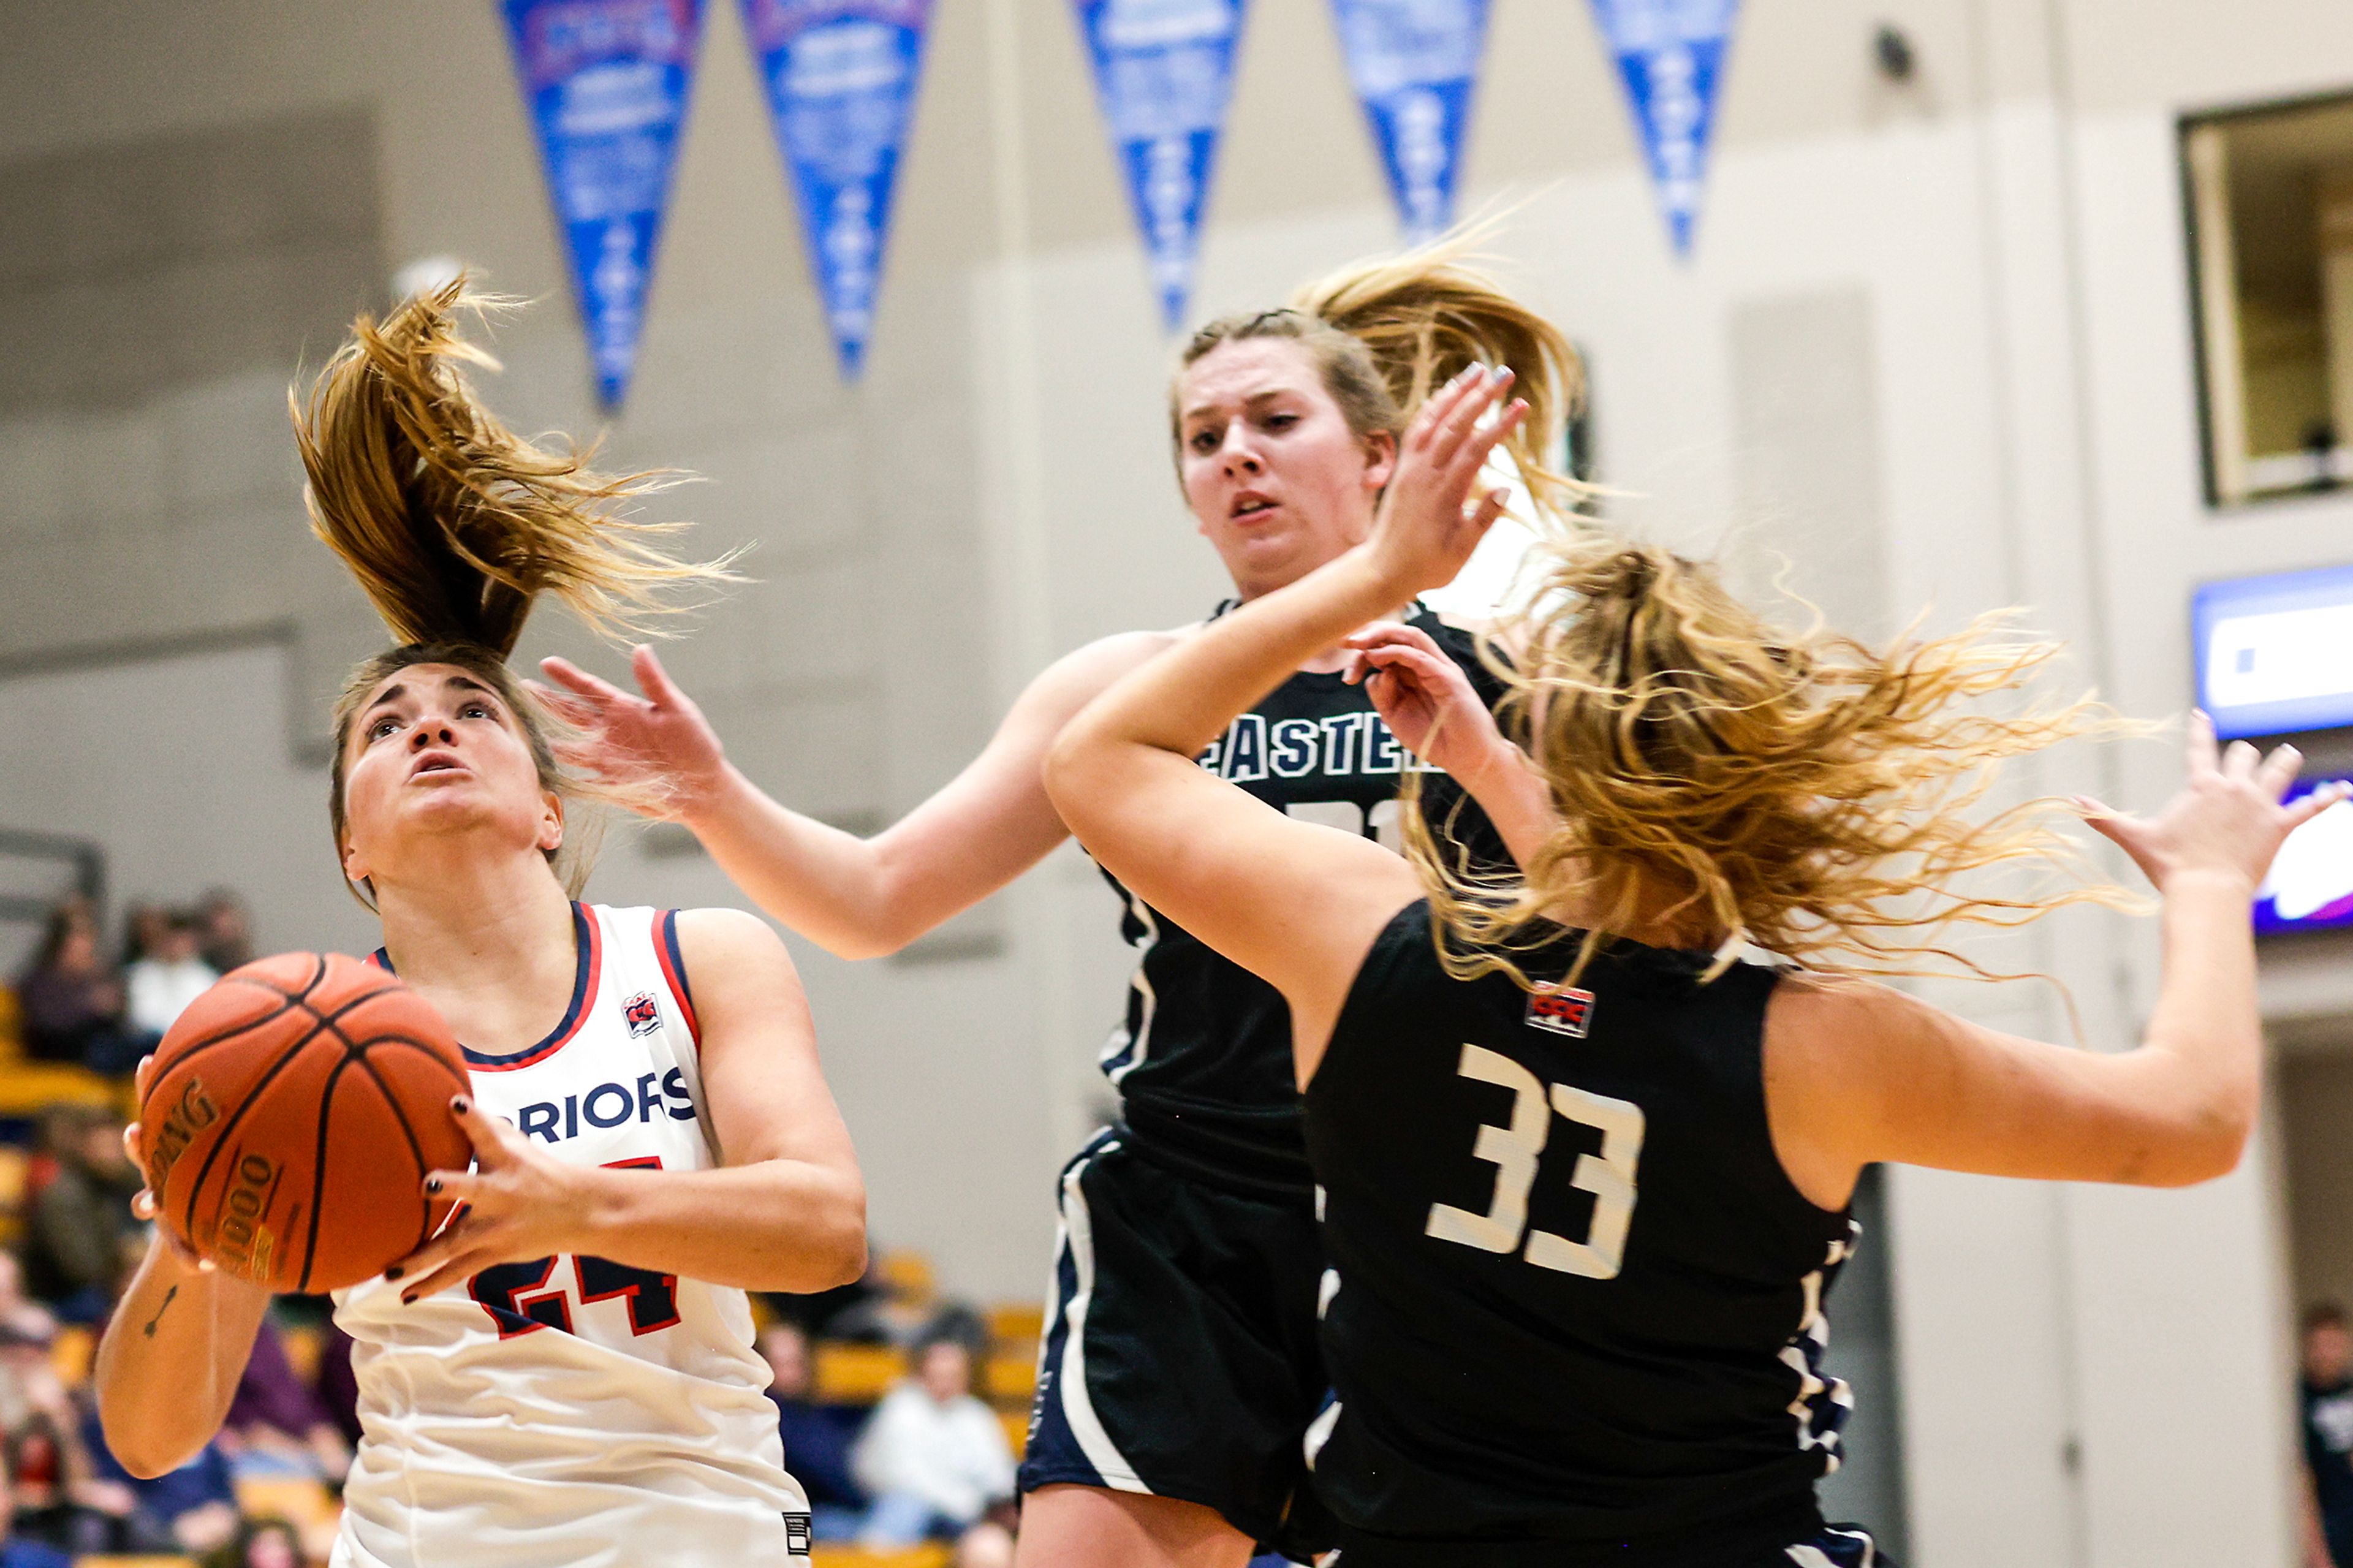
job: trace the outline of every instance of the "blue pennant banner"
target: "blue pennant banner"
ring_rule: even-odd
[[[1408,242],[1416,245],[1436,237],[1452,223],[1462,147],[1486,31],[1488,0],[1333,0],[1350,76],[1375,130]]]
[[[700,37],[702,0],[503,0],[517,67],[540,141],[556,215],[564,230],[600,395],[608,410],[622,404],[633,372],[648,290],[686,114]]]
[[[1173,332],[1184,324],[1195,272],[1198,237],[1219,134],[1229,100],[1244,0],[1075,0],[1094,68],[1098,93],[1134,201],[1166,327]]]
[[[1624,77],[1638,127],[1676,250],[1688,256],[1701,200],[1705,159],[1725,59],[1734,26],[1736,0],[1592,0],[1599,24]]]
[[[746,32],[759,62],[778,142],[795,178],[807,247],[844,377],[855,381],[862,369],[887,244],[895,178],[915,99],[934,0],[742,0]]]

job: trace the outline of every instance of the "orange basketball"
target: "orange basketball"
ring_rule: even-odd
[[[430,1237],[448,1206],[421,1193],[427,1172],[467,1166],[471,1145],[450,1114],[448,1101],[470,1086],[461,1051],[441,1016],[389,973],[347,956],[288,953],[248,963],[223,978],[187,1008],[159,1046],[140,1106],[142,1148],[161,1224],[195,1252],[231,1274],[277,1290],[322,1291],[350,1286],[381,1271]]]

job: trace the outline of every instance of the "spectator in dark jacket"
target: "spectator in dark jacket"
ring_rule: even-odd
[[[109,1307],[121,1267],[124,1244],[138,1226],[129,1206],[142,1181],[122,1146],[121,1122],[91,1108],[78,1108],[73,1114],[71,1135],[61,1142],[58,1170],[31,1202],[22,1251],[26,1287],[32,1296],[51,1305],[63,1321],[79,1323],[94,1323]]]
[[[849,1425],[810,1399],[813,1378],[808,1340],[797,1325],[783,1321],[762,1331],[757,1344],[773,1374],[767,1395],[776,1405],[787,1468],[803,1487],[811,1503],[815,1536],[830,1541],[852,1539],[859,1532],[868,1500],[851,1472],[852,1432]]]
[[[18,980],[16,989],[23,1014],[26,1053],[31,1059],[87,1065],[109,1073],[127,1073],[156,1037],[132,1029],[124,1020],[124,989],[103,962],[95,916],[85,900],[70,897],[55,907],[33,962]]]
[[[265,1317],[217,1439],[230,1456],[237,1475],[303,1475],[340,1482],[348,1469],[353,1453],[317,1393],[294,1371],[275,1322]]]

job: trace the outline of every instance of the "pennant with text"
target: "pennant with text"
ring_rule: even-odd
[[[1488,0],[1334,0],[1335,11],[1351,79],[1372,123],[1409,244],[1419,244],[1438,237],[1452,222],[1461,152],[1486,31]]]
[[[1599,25],[1624,76],[1638,129],[1677,252],[1688,256],[1700,205],[1705,160],[1724,63],[1735,21],[1736,0],[1592,0]]]
[[[843,375],[855,381],[862,369],[886,248],[895,180],[919,83],[933,0],[742,0],[745,28],[760,68],[778,144],[796,183],[806,242]]]
[[[1094,69],[1099,98],[1131,194],[1166,327],[1173,332],[1184,323],[1195,272],[1198,237],[1223,119],[1230,98],[1234,58],[1242,20],[1243,0],[1075,0]]]
[[[600,397],[608,410],[620,406],[631,379],[659,237],[670,195],[700,39],[702,0],[503,0],[517,69],[539,138],[556,216],[563,229]]]

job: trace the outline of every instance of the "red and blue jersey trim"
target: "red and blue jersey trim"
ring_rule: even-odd
[[[586,906],[575,900],[572,905],[577,958],[575,987],[565,1014],[553,1031],[537,1044],[517,1052],[501,1055],[481,1052],[460,1043],[460,1050],[470,1068],[487,1071],[508,1071],[533,1066],[555,1054],[576,1035],[588,1016],[590,1002],[598,992],[603,958],[601,924]],[[380,947],[368,960],[386,972],[396,973],[386,951]],[[682,984],[682,965],[673,984]]]
[[[657,916],[659,938],[655,945],[661,970],[677,1003],[692,1041],[699,1050],[701,1037],[699,1021],[693,1004],[677,931],[677,910],[666,910]]]

